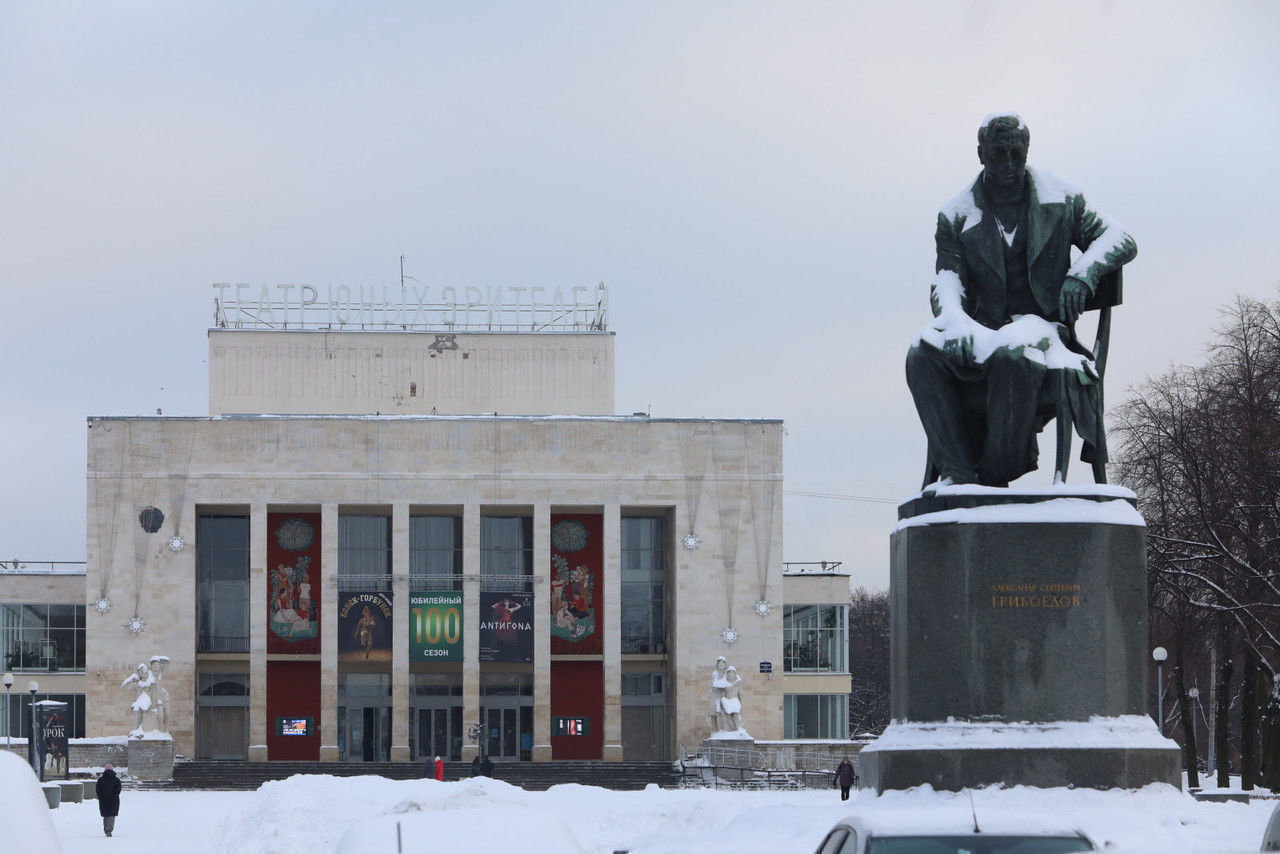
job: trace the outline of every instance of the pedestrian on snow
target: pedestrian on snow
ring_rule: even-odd
[[[835,774],[833,785],[838,785],[841,791],[841,797],[842,801],[847,801],[849,797],[849,792],[855,780],[855,775],[854,768],[847,756],[838,764]]]
[[[444,762],[440,756],[436,756],[434,762],[434,778],[438,781],[444,781]]]
[[[478,753],[473,759],[471,763],[471,773],[473,777],[480,776],[481,774],[481,758]]]
[[[115,821],[119,811],[120,795],[122,785],[111,764],[107,763],[103,772],[96,782],[95,788],[99,809],[103,822],[103,827],[106,837],[112,837]]]
[[[487,777],[492,777],[493,773],[493,764],[490,758],[486,754],[483,758],[481,765],[482,774]]]

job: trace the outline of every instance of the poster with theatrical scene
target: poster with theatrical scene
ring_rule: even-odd
[[[380,592],[350,593],[339,593],[338,606],[338,660],[344,662],[390,662],[392,654],[392,597],[390,593]]]
[[[463,595],[461,591],[410,592],[409,625],[410,640],[409,645],[410,661],[462,662],[462,623]]]
[[[42,780],[67,779],[69,775],[68,746],[68,711],[66,702],[52,701],[40,701],[35,704],[36,714],[36,737],[35,754],[42,767],[40,775]]]
[[[480,662],[524,663],[533,661],[533,618],[532,614],[533,594],[528,592],[480,592],[479,657]]]
[[[602,600],[602,516],[598,514],[551,515],[550,543],[552,572],[551,581],[551,654],[598,654],[602,652],[602,627],[600,619]]]
[[[319,654],[320,572],[320,513],[268,513],[268,635],[267,652],[274,653]]]

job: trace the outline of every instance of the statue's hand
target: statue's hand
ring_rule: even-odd
[[[968,315],[957,312],[944,312],[937,319],[933,327],[944,335],[943,351],[948,358],[964,365],[974,364],[974,322]]]
[[[1083,311],[1088,290],[1084,282],[1074,278],[1066,278],[1060,291],[1059,318],[1068,325],[1072,325]]]

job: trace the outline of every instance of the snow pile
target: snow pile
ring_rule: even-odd
[[[0,802],[3,818],[3,838],[6,851],[57,854],[62,851],[48,805],[35,773],[20,757],[7,751],[0,751]]]
[[[434,850],[472,852],[494,842],[524,854],[581,850],[598,854],[622,850],[646,854],[811,852],[835,822],[853,812],[874,812],[885,817],[967,812],[969,793],[936,792],[927,786],[878,796],[865,790],[843,804],[834,789],[754,792],[650,789],[639,792],[620,792],[578,785],[561,785],[544,792],[526,792],[497,780],[481,778],[457,782],[393,781],[378,777],[339,778],[315,775],[266,784],[256,792],[204,792],[126,791],[113,840],[104,838],[95,802],[64,805],[51,813],[65,850],[93,854],[124,849],[134,854],[242,852],[363,854],[371,850],[395,852],[395,823],[399,822],[404,851],[421,851],[422,834],[441,827]],[[1202,803],[1170,786],[1153,785],[1137,791],[1076,789],[990,788],[972,793],[979,819],[1003,812],[1049,814],[1078,829],[1115,854],[1180,854],[1184,852],[1257,852],[1274,801]],[[444,829],[466,824],[470,835]],[[349,829],[348,849],[338,848]],[[48,851],[48,846],[14,850]]]

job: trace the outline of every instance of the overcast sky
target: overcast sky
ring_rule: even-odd
[[[903,377],[902,359],[912,334],[927,321],[936,210],[977,174],[975,128],[991,111],[1018,110],[1031,127],[1030,163],[1079,184],[1093,204],[1126,225],[1139,244],[1114,321],[1107,400],[1175,361],[1197,360],[1222,305],[1237,291],[1270,298],[1280,280],[1280,2],[891,2],[371,3],[0,2],[0,559],[77,560],[84,558],[86,416],[207,413],[207,338],[215,282],[397,285],[401,253],[408,273],[431,286],[610,286],[617,361],[616,410],[674,417],[773,417],[785,419],[785,561],[843,560],[857,586],[885,587],[894,502],[919,488],[925,445]],[[1053,437],[1044,436],[1040,461],[1052,467]],[[1076,460],[1071,481],[1087,482],[1089,468]],[[1047,484],[1043,468],[1019,485]]]

